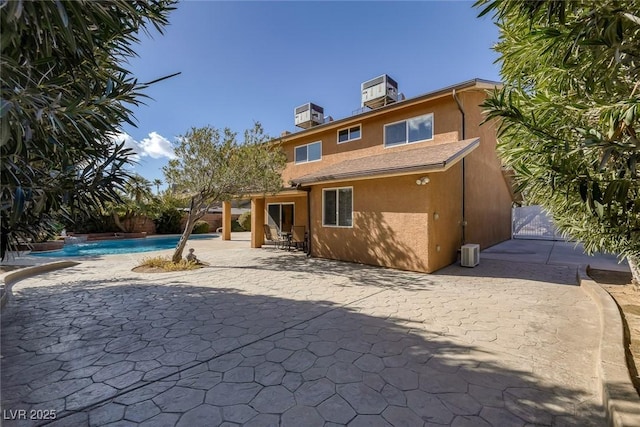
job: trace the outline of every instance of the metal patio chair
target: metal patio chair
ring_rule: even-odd
[[[292,229],[291,244],[297,248],[301,246],[306,253],[307,247],[307,239],[306,230],[305,226],[293,226]]]
[[[267,242],[270,242],[274,244],[275,248],[283,247],[287,240],[282,237],[275,226],[265,224],[264,227],[265,238]]]

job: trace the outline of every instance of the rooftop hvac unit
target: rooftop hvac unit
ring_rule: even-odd
[[[362,97],[361,106],[363,107],[376,108],[397,101],[398,97],[398,86],[397,82],[387,75],[386,74],[365,82],[361,84]]]
[[[295,109],[295,125],[302,128],[307,129],[313,126],[321,124],[324,122],[324,112],[323,108],[312,103],[307,103]]]
[[[480,248],[479,244],[466,244],[461,247],[461,266],[468,267],[474,267],[479,264],[480,256]]]

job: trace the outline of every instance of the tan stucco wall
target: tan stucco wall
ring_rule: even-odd
[[[211,232],[215,232],[218,228],[222,227],[222,220],[223,216],[222,213],[207,213],[199,220],[209,223],[209,228]],[[184,214],[181,220],[181,226],[183,230],[188,217],[188,216]],[[236,215],[231,215],[231,220],[233,221],[238,219],[239,215],[235,214]]]
[[[429,174],[430,182],[427,186],[431,189],[430,193],[431,197],[429,207],[430,221],[429,238],[430,244],[428,265],[430,273],[453,263],[457,260],[458,254],[462,239],[462,167],[459,163],[445,172]]]
[[[301,194],[297,196],[290,196],[268,197],[265,199],[264,214],[264,223],[266,224],[268,217],[267,209],[269,204],[290,203],[294,204],[294,225],[299,226],[307,226],[307,209],[306,194]]]
[[[311,209],[313,214],[311,251],[313,256],[415,271],[433,272],[456,261],[461,237],[461,169],[456,166],[445,172],[398,177],[344,182],[337,184],[314,186],[311,195]],[[353,187],[353,228],[326,227],[322,225],[322,188]],[[430,180],[429,184],[421,186],[416,185],[416,180],[427,175]]]
[[[253,197],[251,200],[251,248],[260,248],[264,242],[264,229],[263,225],[266,223],[265,218],[266,211],[265,200],[263,197]]]
[[[501,163],[496,154],[496,131],[494,123],[480,124],[484,119],[481,108],[477,107],[486,97],[483,91],[470,91],[459,94],[466,113],[466,137],[480,137],[481,142],[480,146],[465,158],[465,178],[466,184],[465,207],[467,224],[465,239],[467,243],[477,243],[484,249],[500,242],[511,238],[511,211],[512,201],[510,192],[501,170]]]
[[[264,224],[267,224],[268,216],[268,205],[274,203],[294,203],[294,225],[299,226],[304,226],[308,229],[308,220],[307,199],[306,192],[301,192],[295,195],[260,197],[253,197],[251,206],[252,212],[252,227],[251,248],[260,248],[264,243]]]
[[[144,232],[148,234],[156,234],[156,228],[155,224],[153,220],[144,216],[137,216],[133,218],[123,221],[124,228],[131,232],[136,233]]]
[[[462,161],[443,172],[315,185],[310,192],[311,218],[311,254],[316,256],[410,270],[432,272],[456,261],[462,242]],[[377,116],[373,115],[321,130],[286,137],[283,147],[289,161],[283,175],[284,183],[347,159],[364,157],[394,151],[410,150],[417,147],[454,141],[462,139],[462,118],[454,99],[450,95]],[[480,105],[486,96],[484,90],[459,91],[458,96],[465,111],[465,139],[480,137],[480,146],[465,158],[465,179],[466,243],[479,243],[483,249],[511,237],[511,199],[508,187],[502,175],[501,164],[495,152],[496,140],[495,127],[490,124],[480,125],[484,119]],[[434,140],[390,148],[383,148],[384,125],[428,113],[434,113]],[[350,228],[322,227],[322,189],[349,186],[354,188],[353,212],[354,226]],[[294,147],[316,141],[322,141],[322,161],[294,165]],[[296,225],[307,225],[307,203],[305,197],[267,197],[266,203],[295,201]],[[337,130],[361,124],[362,139],[337,145]],[[416,186],[415,179],[429,175],[431,182],[425,186]]]
[[[375,116],[351,123],[348,127],[361,124],[361,139],[339,144],[337,142],[337,132],[346,126],[340,126],[322,131],[316,134],[293,137],[282,145],[287,158],[287,165],[282,175],[285,185],[293,178],[312,173],[331,165],[349,159],[381,154],[393,151],[410,150],[428,144],[437,144],[455,141],[459,140],[459,114],[451,99],[439,99],[426,104],[412,106],[381,116]],[[384,125],[429,113],[434,113],[434,140],[388,148],[383,146],[384,136]],[[322,160],[314,162],[295,164],[294,151],[295,147],[322,140]]]

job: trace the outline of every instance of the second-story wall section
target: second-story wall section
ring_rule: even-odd
[[[510,191],[502,171],[502,164],[496,152],[497,140],[496,126],[494,122],[483,123],[485,117],[480,104],[486,99],[487,95],[485,91],[474,90],[461,93],[459,98],[465,113],[465,129],[466,137],[480,137],[481,145],[464,159],[465,175],[465,218],[467,222],[465,236],[465,243],[479,243],[482,249],[511,238],[511,212],[512,200]]]
[[[287,165],[283,173],[283,181],[285,185],[292,179],[300,177],[345,160],[381,154],[392,150],[396,151],[412,149],[424,144],[437,144],[460,140],[459,119],[457,119],[457,108],[451,97],[435,99],[427,102],[414,102],[408,101],[355,116],[283,137],[283,148],[287,156]],[[420,118],[429,116],[432,121],[432,137],[425,140],[403,144],[398,143],[385,145],[385,126],[397,124],[408,119]],[[299,161],[301,152],[310,151],[308,147],[318,147],[322,148],[321,158],[314,157],[314,161]],[[418,132],[414,139],[429,135]],[[408,127],[420,122],[420,120],[414,120]],[[389,129],[387,136],[393,134],[393,129]]]

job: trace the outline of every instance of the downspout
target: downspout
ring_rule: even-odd
[[[311,208],[310,197],[311,187],[303,187],[300,183],[296,184],[296,189],[305,191],[307,194],[307,225],[308,235],[306,253],[307,257],[311,257]]]
[[[466,227],[467,225],[465,213],[465,194],[466,190],[465,171],[465,156],[462,159],[462,244],[464,245],[466,242]],[[465,113],[461,103],[458,97],[455,89],[453,89],[452,95],[456,103],[461,114],[461,128],[462,140],[466,140],[465,117]]]

